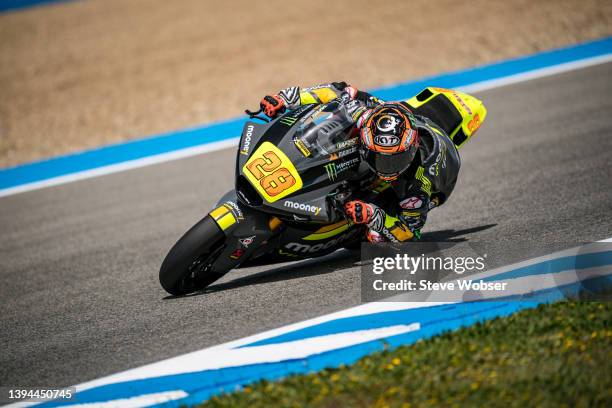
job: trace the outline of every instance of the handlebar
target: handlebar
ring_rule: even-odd
[[[260,116],[257,116],[262,112],[262,108],[260,108],[260,109],[254,112],[251,111],[247,109],[246,108],[245,112],[249,117],[251,119],[257,119],[261,120],[266,123],[269,123],[270,121],[268,118]]]

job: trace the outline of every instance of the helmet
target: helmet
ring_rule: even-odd
[[[364,113],[357,123],[361,136],[361,156],[364,162],[381,178],[388,181],[394,180],[410,166],[418,150],[419,144],[419,137],[416,129],[414,117],[408,108],[399,103],[384,103]]]

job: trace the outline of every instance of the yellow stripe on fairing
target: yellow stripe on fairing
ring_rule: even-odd
[[[230,211],[224,206],[220,206],[209,213],[212,218],[216,220],[217,220],[228,212]]]
[[[347,230],[350,225],[348,221],[344,220],[337,223],[325,226],[319,229],[313,233],[303,238],[305,240],[313,241],[316,240],[321,240],[329,238],[339,234]]]
[[[219,226],[222,230],[225,230],[231,226],[236,223],[236,219],[232,213],[228,212],[226,215],[217,220],[216,221]]]

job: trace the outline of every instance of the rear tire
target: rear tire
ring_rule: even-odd
[[[162,287],[169,293],[176,296],[184,295],[204,288],[222,276],[222,274],[210,272],[206,270],[215,259],[224,241],[225,236],[214,220],[208,214],[183,235],[175,244],[164,259],[159,272],[159,279]]]

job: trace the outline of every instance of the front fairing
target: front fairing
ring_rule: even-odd
[[[245,125],[238,152],[236,173],[237,177],[236,186],[240,200],[252,207],[300,221],[331,222],[337,220],[340,216],[330,203],[335,193],[352,180],[358,180],[368,173],[367,167],[361,164],[358,149],[358,138],[352,122],[339,101],[335,101],[328,104],[304,106],[286,113],[268,124],[249,122]],[[288,169],[284,173],[278,169]],[[287,182],[287,178],[295,178]],[[267,172],[274,167],[273,172]]]

